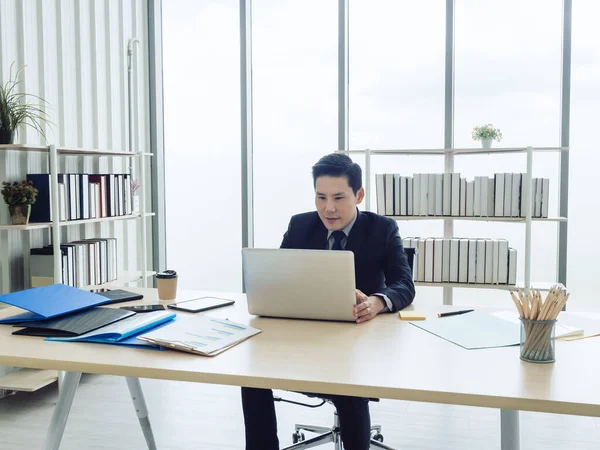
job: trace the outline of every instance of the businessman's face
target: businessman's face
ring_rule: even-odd
[[[315,204],[319,215],[326,228],[332,231],[341,230],[351,223],[355,216],[357,205],[361,203],[364,197],[364,189],[361,187],[355,195],[348,183],[348,179],[344,176],[340,177],[322,176],[317,178],[315,190]]]

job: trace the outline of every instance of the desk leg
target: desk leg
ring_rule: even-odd
[[[127,383],[140,424],[148,446],[148,450],[156,450],[156,445],[148,415],[148,412],[140,382],[138,378],[132,377],[126,377]]]
[[[520,450],[519,410],[509,410],[501,409],[501,450]]]
[[[53,413],[44,444],[42,450],[58,450],[61,442],[68,417],[75,393],[79,384],[81,373],[73,372],[65,372],[59,393],[58,400]]]

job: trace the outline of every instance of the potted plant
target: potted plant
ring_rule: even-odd
[[[45,134],[41,125],[42,122],[49,123],[45,111],[37,104],[31,103],[30,99],[38,99],[43,105],[48,103],[36,95],[18,92],[18,86],[21,82],[19,77],[25,67],[19,69],[13,79],[11,65],[9,78],[7,82],[0,85],[0,144],[13,144],[15,134],[19,126],[24,125],[30,126],[37,131],[45,138]]]
[[[24,225],[28,223],[31,210],[31,205],[35,203],[38,192],[31,181],[22,180],[21,182],[3,182],[1,193],[4,199],[5,203],[9,205],[9,211],[13,225]]]
[[[501,129],[495,128],[491,123],[480,126],[476,126],[473,128],[472,135],[474,141],[481,140],[482,148],[491,148],[493,139],[494,140],[500,141],[502,137]]]

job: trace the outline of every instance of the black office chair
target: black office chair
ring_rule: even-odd
[[[294,444],[281,450],[296,450],[312,448],[327,443],[334,443],[336,450],[342,450],[342,444],[339,420],[336,410],[334,413],[333,427],[328,427],[300,424],[295,424],[295,431],[292,436]],[[372,448],[380,448],[390,450],[398,450],[395,448],[382,443],[384,439],[381,433],[381,425],[372,425],[370,443]],[[333,404],[332,400],[322,396],[304,393],[308,397],[321,399],[321,402],[317,404],[311,404],[293,401],[274,396],[275,402],[284,402],[311,408],[321,407],[326,403]],[[416,249],[412,248],[405,248],[409,266],[412,274],[413,269],[414,257],[416,253]],[[306,439],[304,432],[305,431],[319,434],[312,438]],[[372,402],[379,402],[379,398],[368,398]]]

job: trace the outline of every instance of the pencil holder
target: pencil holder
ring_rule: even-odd
[[[550,363],[555,362],[555,328],[556,320],[532,320],[520,318],[521,322],[520,333],[520,359],[528,362],[543,363]]]

